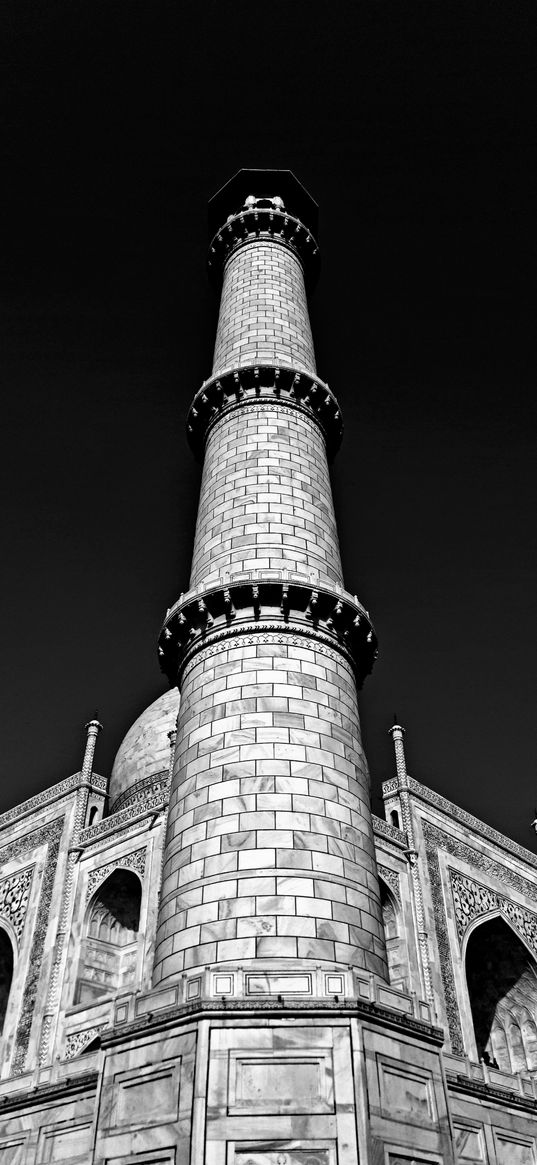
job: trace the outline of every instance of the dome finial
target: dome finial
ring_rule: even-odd
[[[82,776],[86,779],[90,780],[93,769],[93,762],[97,737],[103,726],[97,719],[93,719],[84,725],[87,733],[85,749],[81,772]]]

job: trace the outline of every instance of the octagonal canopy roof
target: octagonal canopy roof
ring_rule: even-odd
[[[209,227],[211,239],[225,223],[228,215],[238,213],[242,208],[246,198],[250,195],[260,198],[280,197],[290,215],[297,217],[317,239],[318,228],[318,205],[300,182],[290,170],[260,169],[241,169],[211,198],[208,205]]]

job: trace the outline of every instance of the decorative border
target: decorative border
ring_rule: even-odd
[[[142,779],[123,791],[112,804],[110,816],[132,805],[145,806],[149,796],[159,794],[163,797],[167,796],[169,784],[169,770],[165,769],[156,774]]]
[[[340,446],[343,433],[343,422],[338,402],[328,385],[306,370],[284,365],[259,363],[227,369],[205,381],[195,396],[187,417],[187,438],[197,458],[202,457],[207,436],[214,425],[224,415],[253,404],[268,404],[294,412],[299,411],[319,426],[326,442],[328,455],[333,456]]]
[[[492,842],[502,849],[518,857],[525,863],[537,868],[537,855],[509,838],[436,792],[425,786],[412,777],[408,777],[408,790],[426,803],[440,809],[443,813]],[[401,789],[399,778],[395,777],[383,783],[382,788],[384,797]]]
[[[137,819],[141,820],[152,813],[156,815],[166,808],[167,800],[167,789],[166,796],[162,790],[154,795],[146,795],[141,803],[135,802],[122,810],[103,819],[96,824],[81,831],[79,839],[79,849],[82,851],[92,843],[110,835],[114,835]]]
[[[440,849],[495,878],[501,883],[533,900],[537,899],[537,886],[489,856],[473,849],[465,843],[448,835],[435,825],[423,819],[422,823],[431,888],[436,932],[449,1032],[453,1054],[464,1055],[465,1051],[453,967],[451,947],[449,939],[443,894],[443,886],[439,858]]]
[[[35,922],[27,976],[22,998],[21,1010],[15,1038],[12,1068],[12,1075],[21,1075],[24,1071],[25,1060],[28,1048],[42,960],[45,938],[50,916],[52,894],[58,859],[60,839],[64,825],[64,817],[62,816],[30,833],[11,842],[0,850],[0,867],[44,844],[48,845],[47,858],[43,874],[38,908]]]
[[[143,880],[146,864],[147,848],[143,847],[110,862],[89,872],[86,894],[86,904],[112,872],[118,869],[126,869],[138,874],[141,880]]]
[[[107,779],[93,772],[89,782],[80,772],[73,775],[6,811],[0,817],[0,830],[18,819],[28,815],[84,785],[88,785],[92,788],[106,793],[108,785]]]
[[[325,642],[345,655],[353,665],[359,687],[372,668],[377,654],[377,640],[368,613],[355,597],[341,588],[330,589],[300,582],[282,575],[270,578],[252,570],[247,577],[237,578],[205,590],[198,588],[185,594],[168,612],[160,634],[158,651],[161,667],[171,683],[178,683],[192,655],[202,647],[220,639],[245,633],[288,632]]]

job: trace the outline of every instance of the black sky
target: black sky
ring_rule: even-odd
[[[482,3],[282,2],[115,0],[15,3],[0,8],[1,97],[3,126],[2,299],[2,773],[0,808],[6,808],[80,768],[85,720],[97,713],[104,724],[96,767],[107,774],[123,734],[136,715],[165,688],[156,660],[156,637],[165,609],[187,587],[199,478],[183,433],[190,397],[210,373],[217,305],[205,276],[207,198],[241,166],[292,168],[320,204],[323,269],[311,309],[319,372],[340,398],[347,431],[332,474],[347,585],[371,609],[382,651],[361,700],[364,734],[376,791],[394,769],[387,733],[394,709],[407,729],[407,760],[412,774],[533,848],[529,824],[536,799],[534,704],[537,685],[535,575],[535,266],[537,18],[533,4]]]

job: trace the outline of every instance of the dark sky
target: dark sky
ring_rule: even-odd
[[[2,602],[2,809],[80,768],[86,720],[97,712],[106,727],[98,744],[97,769],[108,773],[124,732],[139,712],[165,688],[156,659],[156,638],[164,612],[187,585],[200,476],[183,436],[186,410],[202,379],[210,374],[217,304],[205,275],[207,198],[240,167],[291,167],[320,204],[323,273],[310,307],[319,369],[341,401],[347,432],[332,473],[346,581],[373,614],[382,652],[360,702],[375,792],[394,769],[387,730],[395,710],[407,730],[407,761],[412,774],[532,848],[536,841],[528,826],[537,800],[535,714],[537,680],[535,576],[535,265],[537,24],[534,4],[338,0],[318,6],[309,2],[72,0],[68,3],[11,0],[0,12],[2,145]]]

